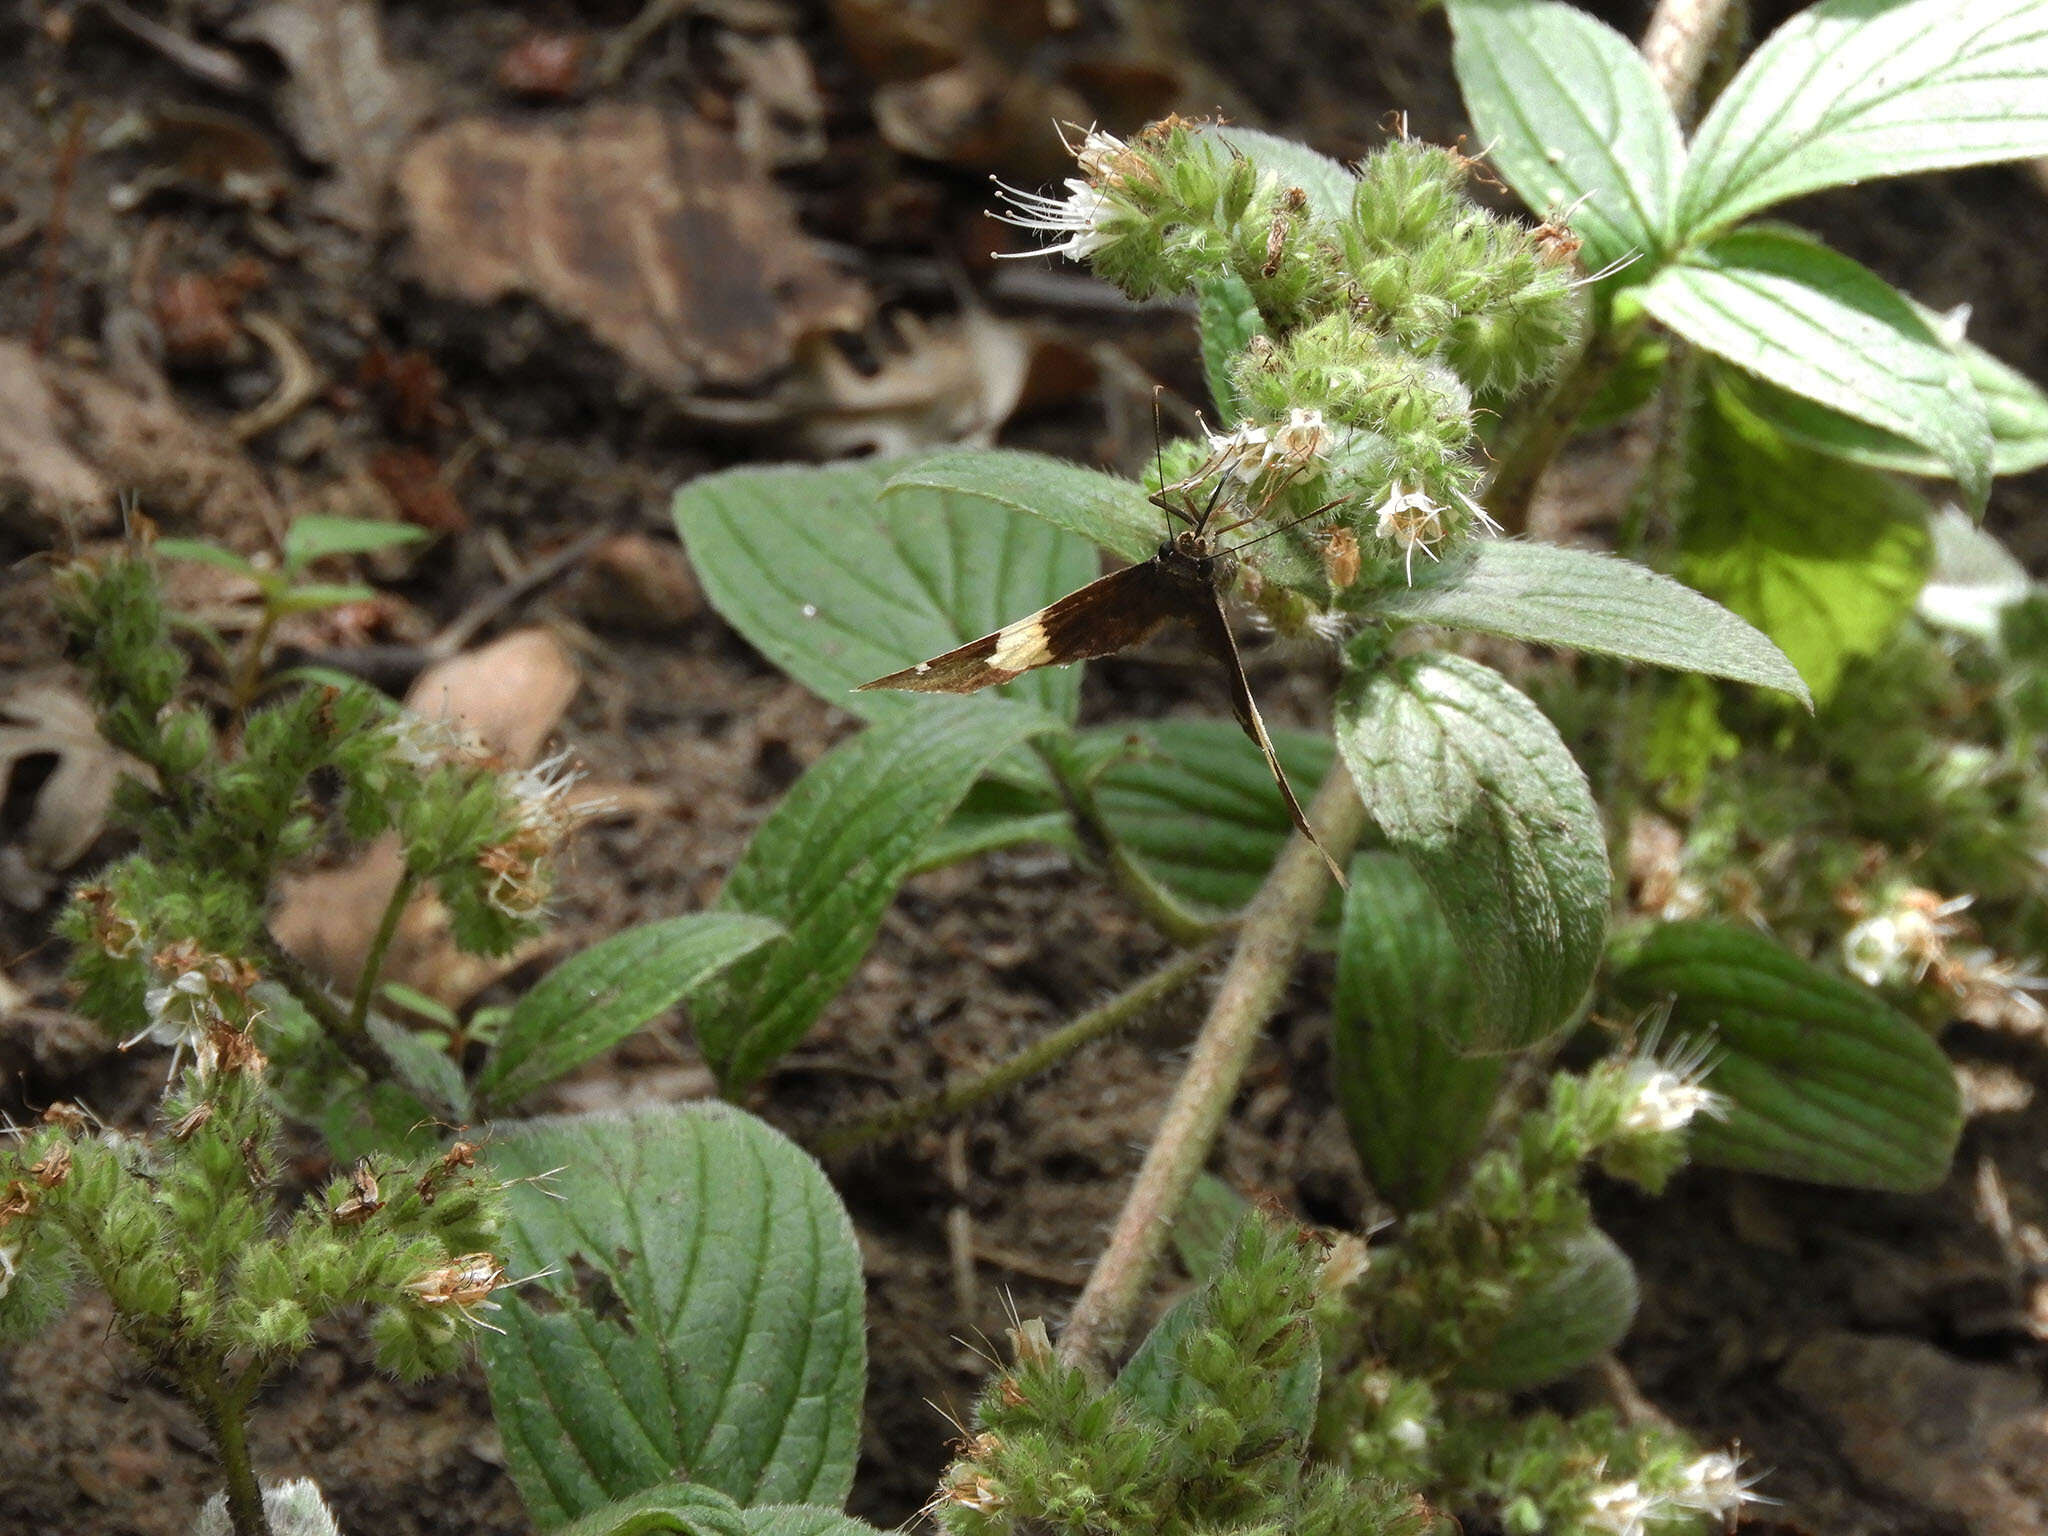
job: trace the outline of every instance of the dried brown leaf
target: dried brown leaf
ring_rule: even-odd
[[[425,136],[406,154],[396,177],[413,233],[412,261],[423,281],[452,297],[481,304],[528,293],[586,328],[659,383],[683,391],[705,381],[726,387],[752,384],[786,364],[797,341],[820,331],[856,328],[868,313],[868,297],[858,284],[836,272],[800,232],[781,189],[750,167],[729,136],[695,119],[667,115],[654,108],[597,107],[565,126],[522,126],[485,118],[466,119]]]
[[[29,910],[40,905],[63,874],[84,855],[104,830],[113,792],[123,774],[143,771],[99,736],[92,708],[73,691],[47,682],[20,686],[0,701],[0,825],[9,829],[0,847],[0,900]]]
[[[395,159],[426,115],[429,97],[420,72],[395,66],[386,58],[379,11],[373,0],[274,0],[234,26],[234,35],[265,44],[282,58],[290,74],[278,97],[278,111],[302,150],[333,173],[314,195],[321,212],[361,232],[374,233],[381,227],[384,196]]]

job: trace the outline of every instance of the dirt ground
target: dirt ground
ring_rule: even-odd
[[[104,506],[131,487],[164,528],[258,549],[297,510],[405,516],[437,534],[420,558],[371,568],[380,600],[290,639],[407,678],[434,636],[545,625],[573,658],[581,685],[558,733],[626,810],[585,832],[560,894],[555,956],[628,924],[703,906],[774,799],[855,721],[779,676],[706,608],[674,543],[667,506],[675,485],[720,465],[988,435],[1097,462],[1140,454],[1151,378],[1198,398],[1188,316],[1121,309],[1074,272],[990,263],[986,173],[1030,183],[1058,174],[1053,116],[1126,128],[1168,106],[1225,112],[1355,154],[1397,109],[1426,137],[1462,132],[1442,22],[1393,0],[1034,6],[724,0],[662,5],[176,0],[166,7],[14,2],[0,20],[0,347],[40,345],[68,416],[65,454],[33,440],[35,409],[0,393],[0,671],[35,676],[61,660],[38,554],[66,539],[51,505]],[[2040,1323],[1985,1211],[2002,1186],[2015,1221],[2042,1223],[2048,1123],[2026,1106],[2048,1083],[2040,1041],[1950,1035],[1982,1103],[1946,1188],[1924,1198],[1866,1197],[1693,1172],[1661,1203],[1602,1188],[1601,1218],[1641,1267],[1645,1306],[1620,1360],[1649,1402],[1712,1442],[1739,1440],[1780,1502],[1760,1523],[1845,1536],[2048,1530]],[[830,1167],[858,1227],[870,1284],[869,1416],[853,1512],[894,1525],[925,1499],[953,1433],[932,1406],[970,1401],[982,1366],[960,1339],[999,1334],[1005,1306],[1058,1320],[1117,1207],[1196,1014],[1192,1002],[969,1120]],[[1167,949],[1137,913],[1058,856],[999,854],[912,882],[857,977],[752,1106],[798,1138],[1003,1055],[1134,977]],[[87,1300],[44,1339],[0,1355],[0,1533],[181,1534],[215,1479],[197,1422],[147,1379]],[[255,1441],[265,1474],[316,1477],[349,1532],[478,1536],[526,1530],[474,1370],[414,1389],[381,1378],[339,1328],[261,1399]],[[1791,212],[1932,305],[1975,304],[1972,336],[2037,377],[2048,377],[2048,309],[2016,274],[2048,247],[2048,191],[2019,171],[1996,171],[1828,196]],[[1326,961],[1311,959],[1259,1055],[1213,1167],[1234,1185],[1325,1222],[1359,1224],[1371,1207],[1326,1089]],[[45,905],[0,911],[0,1111],[79,1098],[117,1124],[138,1119],[161,1080],[160,1058],[119,1056],[66,1012]],[[560,1086],[540,1109],[677,1098],[706,1086],[677,1019]],[[1094,720],[1212,708],[1204,687],[1171,668],[1127,660],[1093,668],[1084,710]],[[1992,517],[2039,570],[2048,560],[2047,482],[2002,485]],[[674,217],[643,248],[576,235],[620,216],[615,187],[655,188]],[[1629,446],[1617,437],[1589,448],[1570,484],[1600,488]],[[1267,713],[1305,725],[1312,691],[1274,682]],[[1614,5],[1607,19],[1635,31],[1647,6]],[[567,550],[560,580],[524,578]]]

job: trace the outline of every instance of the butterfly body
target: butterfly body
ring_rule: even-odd
[[[1221,495],[1221,487],[1203,509],[1173,503],[1165,490],[1149,499],[1186,525],[1162,542],[1150,559],[1096,579],[1041,610],[929,660],[861,685],[860,690],[887,689],[927,692],[969,693],[1010,681],[1039,666],[1068,664],[1118,653],[1142,642],[1170,623],[1184,624],[1227,672],[1235,718],[1263,754],[1295,826],[1318,848],[1340,886],[1344,877],[1315,836],[1285,776],[1249,688],[1222,600],[1236,567],[1233,551],[1219,551],[1206,528]]]

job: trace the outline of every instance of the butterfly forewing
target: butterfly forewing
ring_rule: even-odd
[[[880,689],[964,693],[1007,682],[1034,668],[1102,657],[1138,644],[1174,617],[1184,617],[1182,593],[1159,577],[1155,562],[1146,562],[1097,579],[1045,608],[989,634],[914,666],[861,685],[862,690]]]

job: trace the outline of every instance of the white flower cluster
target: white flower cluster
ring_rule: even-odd
[[[1652,1044],[1630,1059],[1623,1070],[1623,1087],[1630,1095],[1620,1123],[1624,1132],[1678,1132],[1700,1115],[1719,1120],[1727,1115],[1727,1100],[1703,1085],[1711,1060],[1711,1049],[1703,1042],[1696,1042],[1661,1058]]]
[[[1080,262],[1109,242],[1105,226],[1114,203],[1098,183],[1109,180],[1116,159],[1127,152],[1128,146],[1115,136],[1090,128],[1077,148],[1068,142],[1083,176],[1065,179],[1066,196],[1058,197],[1024,191],[996,181],[998,195],[1013,211],[995,214],[1000,221],[1040,234],[1056,236],[1054,242],[1031,251],[993,253],[1001,259],[1059,254]]]
[[[1737,1455],[1717,1451],[1698,1457],[1681,1470],[1677,1486],[1667,1491],[1648,1491],[1635,1479],[1600,1486],[1589,1495],[1585,1525],[1616,1536],[1644,1536],[1652,1523],[1688,1515],[1704,1516],[1716,1522],[1731,1522],[1746,1502],[1770,1502],[1753,1492],[1754,1477],[1743,1474]]]
[[[1243,423],[1227,434],[1208,433],[1210,455],[1194,478],[1201,480],[1220,473],[1249,487],[1272,475],[1287,479],[1303,473],[1328,457],[1335,438],[1320,409],[1293,407],[1286,423],[1270,428],[1251,422]]]
[[[1397,481],[1375,511],[1375,536],[1395,543],[1403,552],[1406,581],[1413,585],[1413,554],[1419,549],[1434,562],[1437,558],[1436,547],[1446,535],[1445,513],[1452,509],[1433,500],[1422,487],[1409,487]],[[1451,495],[1463,506],[1476,524],[1490,532],[1499,533],[1499,526],[1474,499],[1454,490]]]

